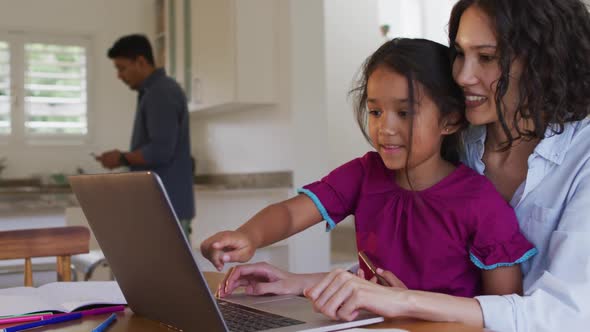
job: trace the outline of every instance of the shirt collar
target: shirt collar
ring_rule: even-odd
[[[464,143],[468,145],[480,142],[482,143],[485,142],[486,134],[486,127],[484,126],[469,126],[469,128],[463,132],[463,139]]]
[[[535,148],[534,153],[549,161],[559,165],[562,163],[569,148],[579,122],[571,122],[564,124],[564,131],[560,134],[555,134],[554,130],[558,129],[558,125],[554,124],[549,125],[545,132],[545,138],[541,140]],[[486,126],[471,126],[463,135],[465,144],[468,145],[474,144],[479,142],[484,143],[486,136]]]
[[[564,123],[563,133],[557,134],[553,131],[560,128],[555,124],[552,124],[548,126],[545,132],[545,138],[541,140],[533,152],[540,156],[558,165],[562,163],[569,148],[579,122]]]
[[[144,91],[150,88],[151,85],[160,78],[165,76],[166,74],[164,69],[162,68],[157,68],[159,69],[155,69],[153,73],[144,80],[140,86],[139,91]]]

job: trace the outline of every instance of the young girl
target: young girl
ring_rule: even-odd
[[[366,61],[359,87],[352,91],[357,95],[356,116],[363,133],[376,150],[340,166],[320,181],[310,184],[299,190],[300,196],[266,207],[236,231],[218,233],[201,244],[202,253],[220,270],[225,262],[236,261],[244,262],[251,258],[254,250],[285,238],[325,219],[329,230],[350,214],[355,216],[357,246],[380,268],[391,271],[410,289],[435,291],[460,296],[521,293],[522,284],[519,264],[535,254],[533,246],[521,235],[514,212],[485,177],[458,163],[460,132],[465,122],[462,92],[452,79],[448,48],[431,41],[416,39],[396,39],[384,44]],[[260,275],[264,281],[282,280],[283,289],[273,289],[274,293],[298,293],[318,282],[326,274],[294,275],[271,269],[264,265],[238,267],[231,273],[219,295],[223,296],[239,286],[248,286],[249,293],[261,293]],[[372,277],[371,272],[363,266],[365,276]]]

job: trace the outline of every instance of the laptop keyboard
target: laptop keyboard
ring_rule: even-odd
[[[226,323],[231,332],[249,332],[260,331],[288,326],[302,324],[305,322],[262,311],[245,306],[229,302],[218,300],[217,302]]]

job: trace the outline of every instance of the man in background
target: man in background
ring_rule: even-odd
[[[161,178],[186,237],[190,239],[192,218],[195,214],[193,187],[192,161],[190,151],[189,118],[186,96],[175,80],[167,76],[163,68],[156,68],[150,42],[144,35],[135,34],[122,37],[106,53],[116,66],[118,78],[126,84],[129,88],[138,92],[138,99],[129,152],[123,152],[116,149],[105,152],[95,158],[106,168],[111,169],[126,166],[132,171],[154,171]]]

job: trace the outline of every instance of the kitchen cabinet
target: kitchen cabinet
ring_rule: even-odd
[[[190,13],[191,0],[155,0],[155,34],[153,38],[153,47],[156,66],[165,68],[168,75],[175,78],[177,82],[181,85],[190,99],[190,61],[186,61],[190,58],[190,23]]]
[[[267,105],[271,105],[276,102],[276,86],[278,35],[276,18],[277,14],[277,2],[272,0],[192,0],[190,4],[190,30],[191,54],[190,58],[191,78],[190,84],[191,88],[189,110],[193,112],[208,112],[236,110]]]

